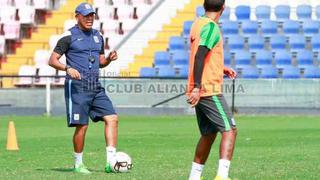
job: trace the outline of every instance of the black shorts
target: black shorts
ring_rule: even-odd
[[[82,81],[76,80],[72,80],[70,79],[65,81],[65,96],[67,116],[67,123],[69,127],[73,127],[77,125],[87,125],[89,122],[89,116],[93,122],[103,121],[103,117],[109,115],[116,115],[113,105],[111,101],[106,94],[104,88],[99,86],[93,91],[88,91],[84,90]]]
[[[223,132],[228,131],[235,128],[236,126],[230,110],[223,95],[214,95],[216,96],[201,97],[199,102],[195,107],[198,123],[199,128],[202,135],[207,135],[215,133],[219,131],[219,132]]]

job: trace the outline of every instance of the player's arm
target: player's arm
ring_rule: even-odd
[[[102,40],[102,44],[101,49],[99,55],[100,53],[99,60],[99,67],[102,68],[103,68],[109,65],[110,63],[118,58],[117,53],[116,51],[111,51],[108,56],[109,57],[105,57],[104,47],[104,43],[102,35],[100,33],[100,36]]]
[[[106,58],[104,54],[100,54],[99,58],[100,68],[103,68],[107,66],[113,61],[114,61],[118,58],[117,53],[116,51],[113,51],[109,53],[108,58],[107,56]]]
[[[58,70],[65,71],[74,79],[81,79],[81,76],[79,72],[71,67],[67,65],[61,63],[59,60],[63,54],[64,54],[68,51],[71,41],[71,36],[65,36],[60,39],[59,40],[51,55],[49,60],[48,65]]]

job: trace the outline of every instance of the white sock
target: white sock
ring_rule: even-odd
[[[230,161],[225,159],[220,159],[219,161],[219,165],[217,175],[218,176],[222,177],[224,179],[228,178],[229,169],[230,165]]]
[[[76,168],[80,166],[82,163],[83,152],[79,153],[74,152],[75,164],[75,166]]]
[[[111,158],[111,157],[115,156],[116,152],[116,148],[112,146],[108,146],[107,148],[106,146],[106,159],[107,163],[109,163]]]
[[[199,164],[194,162],[192,162],[192,166],[189,178],[189,180],[200,180],[201,176],[204,166],[203,164]]]

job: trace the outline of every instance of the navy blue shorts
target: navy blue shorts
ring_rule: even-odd
[[[95,87],[93,90],[87,90],[85,86],[83,86],[83,82],[79,80],[67,79],[65,82],[65,97],[67,116],[67,122],[69,127],[73,127],[77,125],[87,125],[89,122],[89,116],[93,122],[103,121],[102,117],[109,115],[115,115],[116,113],[114,109],[111,101],[106,94],[104,88],[100,86]]]

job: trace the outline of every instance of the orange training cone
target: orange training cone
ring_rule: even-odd
[[[7,150],[19,150],[17,140],[15,128],[14,123],[15,122],[11,121],[10,120],[8,128],[7,143]]]

